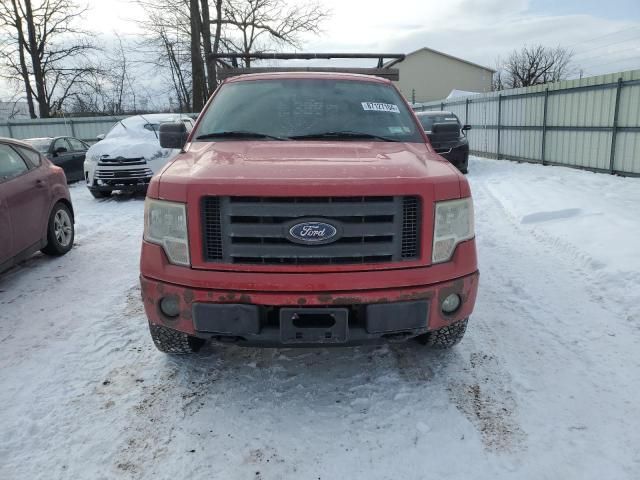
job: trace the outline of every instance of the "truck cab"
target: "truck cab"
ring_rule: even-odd
[[[348,73],[289,72],[251,74],[228,78],[213,94],[190,133],[179,123],[160,125],[161,147],[181,150],[149,183],[145,208],[145,227],[141,259],[141,286],[151,334],[157,348],[168,353],[192,353],[211,340],[248,345],[273,346],[353,345],[362,343],[416,339],[432,347],[449,348],[461,340],[475,303],[478,275],[471,193],[466,178],[435,152],[411,108],[388,79]]]

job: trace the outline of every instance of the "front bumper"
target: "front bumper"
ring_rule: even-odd
[[[459,170],[464,173],[468,170],[468,163],[469,149],[468,144],[467,146],[453,149],[448,153],[441,155]]]
[[[146,313],[150,323],[164,326],[201,338],[236,342],[240,344],[270,346],[348,345],[386,340],[404,340],[455,323],[468,317],[472,313],[477,292],[479,273],[475,272],[456,279],[428,285],[382,289],[314,293],[310,292],[268,292],[220,290],[193,288],[164,282],[141,276],[142,296]],[[172,319],[161,312],[160,301],[167,296],[174,296],[179,302],[179,314]],[[441,312],[441,302],[451,293],[457,293],[463,301],[457,311],[448,315]],[[299,318],[306,317],[313,318],[334,318],[332,325],[300,325]]]
[[[126,184],[122,183],[118,184],[113,184],[101,185],[95,184],[87,187],[90,191],[109,192],[116,190],[129,193],[138,192],[146,192],[148,188],[149,183],[148,181],[145,183],[132,183]]]
[[[447,144],[441,144],[434,148],[438,154],[447,160],[459,170],[465,172],[468,168],[469,146],[467,142],[454,142]]]
[[[96,162],[84,162],[84,178],[88,188],[92,191],[108,192],[116,190],[127,192],[146,192],[153,175],[153,171],[146,163],[138,165],[128,166],[100,165]]]

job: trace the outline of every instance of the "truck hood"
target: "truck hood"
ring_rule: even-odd
[[[455,169],[425,145],[411,143],[298,141],[285,142],[271,141],[228,141],[224,142],[198,142],[188,145],[185,153],[180,154],[161,171],[160,183],[161,191],[166,184],[216,184],[222,182],[226,185],[237,183],[269,184],[301,181],[325,184],[359,182],[404,182],[408,179],[428,180],[432,182],[451,180],[458,183],[458,176]]]

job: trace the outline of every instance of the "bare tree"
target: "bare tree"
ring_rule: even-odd
[[[160,69],[168,67],[169,77],[173,93],[174,93],[178,103],[178,108],[182,113],[192,109],[192,78],[189,70],[191,62],[187,50],[176,37],[170,34],[166,29],[162,27],[157,32],[158,37],[157,41],[162,49],[161,57],[155,63],[156,68]]]
[[[208,61],[210,54],[214,53],[218,53],[222,34],[222,14],[223,0],[214,0],[215,4],[216,16],[215,20],[211,22],[208,0],[201,0],[202,24],[202,33],[204,56],[207,69],[207,84],[209,93],[213,92],[217,85],[217,79],[216,64]],[[211,24],[215,24],[215,29],[213,43],[211,41]]]
[[[190,40],[191,64],[193,97],[192,95],[193,111],[200,112],[204,106],[207,97],[205,67],[202,52],[202,21],[200,9],[200,0],[189,0]]]
[[[183,112],[193,110],[195,101],[194,86],[200,93],[196,95],[200,102],[207,96],[206,89],[206,82],[203,56],[200,50],[200,41],[197,35],[192,39],[192,27],[199,33],[201,29],[201,22],[199,14],[193,17],[193,23],[191,12],[195,9],[196,0],[138,0],[139,4],[143,7],[147,15],[147,19],[144,23],[145,38],[142,44],[143,48],[149,49],[148,58],[153,58],[150,62],[153,69],[166,78],[171,92],[172,106],[176,103],[179,110]],[[196,61],[195,71],[200,78],[194,82],[193,78],[194,66],[192,60],[194,53],[200,60],[200,64]]]
[[[132,53],[126,46],[120,35],[116,33],[113,47],[105,51],[103,62],[98,66],[94,72],[85,78],[81,86],[74,91],[71,110],[75,113],[97,113],[115,115],[120,115],[130,112],[137,112],[137,97],[135,85],[135,72],[133,68]]]
[[[565,48],[560,46],[552,48],[539,45],[530,47],[526,46],[519,50],[514,50],[508,57],[504,63],[500,62],[493,80],[493,90],[500,90],[504,88],[515,88],[524,87],[558,81],[565,79],[573,72],[571,65],[573,53]]]
[[[209,95],[218,86],[215,65],[206,61],[210,53],[218,51],[222,34],[222,23],[211,20],[210,3],[214,5],[216,18],[220,18],[225,0],[165,0],[137,0],[146,11],[148,20],[144,23],[147,34],[146,46],[162,51],[162,63],[156,62],[156,70],[168,70],[174,90],[172,97],[176,100],[180,109],[188,97],[191,105],[186,108],[195,111],[201,110]],[[178,70],[178,52],[189,51],[188,61],[181,62]],[[190,74],[184,75],[184,69],[188,69]],[[216,28],[212,34],[212,23]],[[188,87],[188,96],[184,87]]]
[[[11,40],[11,33],[4,39],[0,45],[0,57],[3,61],[6,67],[11,71],[17,71],[23,83],[30,116],[36,118],[32,91],[30,87],[29,72],[26,61],[24,45],[26,43],[25,39],[23,22],[17,8],[17,4],[13,0],[10,11],[4,1],[0,0],[0,31],[4,30],[11,31],[12,27],[15,31],[17,44]],[[15,61],[16,52],[18,57],[18,62]]]
[[[96,48],[87,34],[74,26],[77,19],[87,10],[78,5],[74,0],[0,0],[0,31],[8,35],[0,51],[0,59],[5,77],[12,78],[18,75],[23,85],[31,117],[36,118],[35,104],[37,103],[40,116],[45,119],[61,109],[64,102],[73,95],[74,89],[96,70],[89,56]]]
[[[163,0],[153,0],[153,3],[147,2],[140,2],[147,14],[147,19],[143,24],[144,35],[138,49],[143,53],[144,61],[150,69],[150,73],[163,80],[166,84],[164,93],[170,98],[169,105],[171,109],[177,108],[182,112],[191,110],[191,91],[190,26],[188,16],[188,10],[183,1],[175,4],[165,4]]]
[[[261,51],[273,45],[278,46],[285,45],[300,48],[301,34],[308,33],[319,33],[321,24],[329,15],[328,11],[324,10],[319,3],[295,4],[289,6],[285,0],[228,0],[225,5],[223,19],[217,18],[216,22],[235,27],[236,32],[231,32],[227,41],[229,46],[233,46],[235,51],[247,54],[244,61],[246,67],[251,65],[250,52]]]
[[[195,112],[200,110],[217,85],[216,69],[223,61],[213,62],[208,60],[211,53],[217,53],[221,49],[245,53],[277,48],[284,45],[299,47],[304,33],[319,33],[321,23],[329,14],[317,3],[288,5],[285,0],[136,0],[145,9],[147,20],[143,23],[146,34],[144,46],[159,53],[153,57],[153,68],[164,72],[172,85],[172,96],[182,110],[187,103]],[[250,66],[251,60],[247,56],[244,63]],[[215,8],[215,18],[211,18],[212,12],[211,7]]]
[[[109,63],[106,71],[114,92],[112,104],[113,106],[112,110],[114,114],[118,115],[123,113],[128,110],[128,106],[127,97],[131,97],[132,102],[131,106],[135,113],[136,107],[136,93],[133,85],[134,81],[128,53],[125,48],[121,36],[115,33],[117,43],[115,50],[109,58]]]
[[[0,99],[0,119],[5,120],[11,120],[24,117],[27,112],[25,110],[26,103],[24,97],[20,93],[16,92],[13,95],[9,96],[7,100]]]
[[[502,61],[500,57],[496,57],[495,64],[494,72],[491,83],[491,91],[499,91],[504,89],[504,66]]]

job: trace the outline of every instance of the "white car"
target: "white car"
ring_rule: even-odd
[[[177,154],[178,150],[161,148],[159,141],[159,124],[167,122],[182,122],[186,125],[187,131],[191,131],[194,125],[193,119],[183,114],[149,114],[130,117],[116,123],[103,139],[89,148],[84,164],[84,177],[90,191],[95,198],[102,198],[110,196],[113,190],[145,192],[152,176]]]

